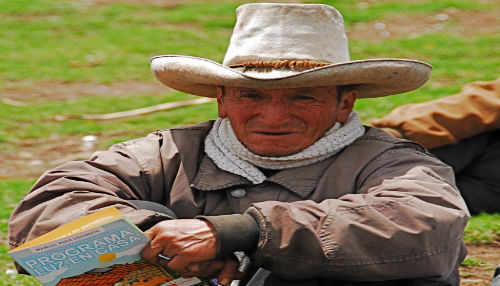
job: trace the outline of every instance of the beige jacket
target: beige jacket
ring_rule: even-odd
[[[9,241],[12,248],[69,221],[108,206],[115,205],[140,227],[168,218],[164,215],[145,210],[136,210],[126,199],[153,200],[169,207],[181,218],[191,218],[197,215],[219,216],[225,214],[250,214],[259,222],[260,236],[257,248],[251,255],[254,263],[278,275],[292,279],[314,278],[365,281],[426,277],[428,285],[436,285],[428,281],[440,281],[446,285],[458,285],[458,265],[466,255],[461,236],[469,217],[466,206],[455,186],[452,170],[415,143],[395,138],[377,129],[368,127],[366,134],[338,154],[324,161],[302,167],[280,171],[261,184],[253,185],[244,178],[218,169],[204,153],[202,144],[213,122],[207,122],[196,126],[159,131],[143,138],[114,145],[109,151],[97,152],[89,161],[71,162],[45,173],[12,214],[9,224]],[[235,189],[244,189],[244,197],[233,196]]]
[[[386,116],[380,119],[373,120],[371,124],[376,127],[382,128],[397,137],[401,137],[418,142],[429,149],[456,143],[462,139],[470,137],[486,131],[500,129],[500,78],[493,81],[478,81],[465,85],[460,93],[439,99],[416,104],[406,104],[395,109]]]

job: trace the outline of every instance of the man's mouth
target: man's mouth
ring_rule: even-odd
[[[258,133],[269,135],[282,135],[291,134],[291,132],[260,132]]]
[[[255,132],[255,134],[267,136],[275,136],[275,137],[291,135],[295,133],[293,132]]]

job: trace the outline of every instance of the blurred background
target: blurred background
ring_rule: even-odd
[[[114,143],[143,136],[155,130],[190,124],[217,118],[215,102],[164,110],[136,110],[143,108],[161,108],[164,103],[196,99],[197,97],[171,90],[157,82],[149,69],[149,60],[152,56],[166,54],[184,54],[222,61],[235,20],[235,8],[241,4],[255,1],[130,0],[0,0],[0,206],[0,285],[40,285],[29,277],[17,275],[7,253],[7,222],[11,211],[43,171],[70,160],[86,159],[94,151],[107,148]],[[352,59],[381,58],[409,58],[429,62],[434,69],[430,80],[420,89],[407,93],[384,98],[358,100],[355,108],[365,123],[386,114],[395,107],[405,103],[424,101],[457,93],[465,83],[478,80],[492,80],[500,76],[500,0],[357,0],[314,1],[338,8],[344,16]],[[500,261],[500,216],[482,214],[471,219],[464,237],[469,247],[469,256],[461,267],[462,285],[489,285],[494,268]],[[106,119],[106,115],[117,112],[133,112],[117,114],[115,119]],[[306,1],[276,1],[292,3],[306,3]]]

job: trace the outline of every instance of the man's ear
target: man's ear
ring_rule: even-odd
[[[224,91],[224,87],[222,86],[216,86],[217,94],[218,113],[219,118],[223,118],[227,117],[227,111],[225,106],[223,102]]]
[[[337,111],[336,120],[338,122],[343,123],[347,121],[352,110],[354,105],[354,103],[357,97],[358,93],[356,90],[348,90],[339,95],[341,97],[339,103],[337,107]]]

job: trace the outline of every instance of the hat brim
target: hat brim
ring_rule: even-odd
[[[355,85],[358,92],[358,98],[368,98],[379,97],[407,92],[419,88],[429,79],[432,68],[429,64],[420,61],[404,59],[373,59],[352,61],[319,67],[283,76],[258,77],[220,64],[210,60],[196,57],[177,55],[154,56],[151,60],[151,69],[159,81],[171,88],[191,94],[212,98],[217,96],[216,85],[239,87],[269,89],[314,87],[338,85]]]

